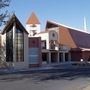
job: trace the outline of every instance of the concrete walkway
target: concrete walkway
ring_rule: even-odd
[[[90,90],[90,85],[85,88],[82,90]]]

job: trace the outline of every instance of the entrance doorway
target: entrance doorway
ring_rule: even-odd
[[[59,53],[59,62],[63,62],[63,53]]]
[[[49,63],[48,62],[48,53],[42,53],[42,62],[45,64]]]
[[[52,52],[51,55],[51,63],[56,63],[57,61],[57,56],[58,58],[57,53]]]
[[[66,62],[69,61],[69,54],[67,53],[65,53],[65,60]]]

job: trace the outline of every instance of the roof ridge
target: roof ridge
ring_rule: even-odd
[[[67,28],[75,30],[81,32],[85,33],[90,34],[89,32],[82,31],[81,29],[74,28],[63,24],[59,23],[56,22],[51,20],[47,20],[47,22],[50,22],[56,24],[60,26],[60,25]]]

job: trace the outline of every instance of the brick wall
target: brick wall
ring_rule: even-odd
[[[90,51],[83,51],[82,54],[82,58],[87,61],[90,61]]]
[[[71,61],[80,61],[80,60],[82,57],[82,52],[80,51],[71,51]]]

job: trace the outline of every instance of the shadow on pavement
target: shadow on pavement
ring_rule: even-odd
[[[69,80],[74,80],[81,77],[83,78],[87,78],[90,77],[90,70],[88,69],[84,69],[86,70],[72,70],[58,71],[51,73],[52,72],[48,73],[50,72],[40,73],[39,71],[39,73],[25,74],[24,73],[20,74],[16,74],[2,75],[0,77],[0,81],[4,81],[7,82],[5,81],[10,82],[20,80],[28,79],[29,81],[29,79],[34,81],[37,82],[45,81],[50,80],[62,80],[60,79]]]
[[[49,74],[45,76],[39,76],[36,78],[33,79],[41,81],[52,80],[62,80],[60,79],[69,80],[74,80],[80,78],[89,78],[90,77],[90,73],[87,74],[87,73],[73,72],[66,72],[62,73],[55,73]]]

